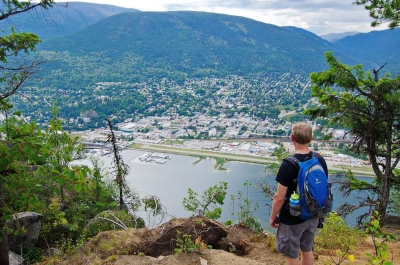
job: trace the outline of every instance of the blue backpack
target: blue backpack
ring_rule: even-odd
[[[299,169],[297,181],[297,192],[300,197],[300,201],[301,213],[299,217],[304,220],[323,218],[332,210],[333,202],[333,197],[331,191],[331,183],[328,183],[328,178],[321,164],[318,159],[319,154],[312,153],[312,158],[303,162],[301,162],[294,157],[289,157],[284,159],[292,164]]]

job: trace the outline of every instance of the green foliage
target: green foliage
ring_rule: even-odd
[[[320,59],[325,47],[319,43],[312,42],[312,38],[304,38],[304,34],[289,34],[286,29],[283,33],[280,28],[244,18],[198,12],[162,12],[146,16],[132,12],[117,15],[106,21],[100,21],[93,29],[75,33],[72,37],[67,36],[49,41],[42,45],[43,50],[59,52],[57,64],[63,64],[62,69],[69,69],[56,74],[62,81],[66,80],[70,81],[78,74],[76,65],[85,62],[85,66],[81,66],[79,70],[84,71],[83,86],[87,85],[87,81],[95,81],[95,76],[102,75],[108,76],[107,80],[124,81],[130,80],[140,82],[150,77],[158,79],[166,78],[177,80],[177,84],[183,81],[185,77],[204,77],[231,74],[247,74],[271,72],[291,72],[295,69],[302,74],[307,73],[313,68],[322,67]],[[136,44],[134,52],[127,50],[130,45],[127,36]],[[142,23],[155,25],[149,30],[145,27],[138,26]],[[103,35],[103,42],[93,42],[98,38],[100,31]],[[259,58],[267,57],[270,63],[261,62]],[[67,60],[61,57],[64,52],[70,56]],[[266,35],[261,32],[276,36],[273,40]],[[272,48],[267,51],[264,46],[265,42]],[[311,47],[320,52],[311,51],[303,47]],[[100,61],[94,60],[101,55],[104,59]],[[105,43],[113,43],[113,50]],[[201,32],[199,36],[195,36],[194,32]],[[195,60],[195,64],[187,63]],[[245,30],[246,38],[242,37]],[[299,45],[293,46],[293,41]],[[307,62],[307,58],[314,63]],[[119,68],[118,72],[112,71]],[[72,76],[67,76],[68,71]],[[275,49],[279,47],[281,51]]]
[[[233,209],[232,215],[234,219],[236,218],[238,219],[238,223],[253,230],[262,233],[263,229],[260,222],[254,217],[254,213],[259,207],[258,203],[253,203],[249,198],[249,187],[253,185],[247,180],[243,185],[245,188],[246,193],[244,196],[243,191],[238,191],[236,197],[233,195],[230,197],[232,201]],[[239,211],[235,214],[235,203],[236,199],[238,203]]]
[[[365,72],[360,64],[351,67],[341,63],[334,58],[333,54],[329,52],[326,55],[326,60],[329,66],[328,70],[311,74],[311,95],[317,98],[320,105],[306,110],[305,113],[313,118],[326,118],[330,124],[347,128],[352,141],[349,147],[351,152],[367,155],[370,161],[376,177],[376,181],[370,191],[377,193],[376,201],[365,201],[366,205],[371,205],[384,217],[389,203],[390,182],[398,182],[397,177],[393,172],[400,159],[400,144],[397,140],[400,130],[398,123],[400,116],[400,77],[391,79],[389,75],[379,79],[379,69],[373,71],[373,75],[369,72]]]
[[[1,209],[2,221],[12,218],[11,213],[28,210],[42,213],[44,217],[39,241],[46,241],[48,245],[53,246],[58,242],[63,242],[68,239],[72,245],[77,243],[89,221],[100,212],[118,209],[118,206],[114,198],[117,198],[115,191],[116,184],[104,178],[101,167],[96,161],[92,161],[94,165],[93,172],[85,166],[71,166],[72,161],[83,157],[83,147],[79,144],[78,139],[70,137],[63,129],[60,121],[57,117],[58,109],[54,104],[52,111],[54,116],[45,130],[41,131],[36,124],[25,122],[19,115],[9,115],[11,105],[2,102],[3,113],[7,118],[0,126],[0,132],[5,136],[5,140],[0,142],[0,166],[1,188],[4,193],[4,204]],[[132,211],[136,211],[140,204],[136,194],[126,192],[127,203]],[[141,227],[145,225],[142,219],[130,216],[121,217],[129,226]],[[92,235],[93,231],[87,235]]]
[[[266,197],[267,198],[272,202],[274,194],[275,194],[276,190],[276,187],[277,186],[268,184],[270,182],[265,179],[258,182],[258,188],[263,192]],[[278,172],[280,165],[280,163],[269,163],[265,166],[265,170],[267,178],[272,176],[276,176]],[[271,207],[273,206],[268,204],[266,205],[269,205]]]
[[[355,174],[349,173],[347,177],[348,180],[350,184],[350,189],[353,190],[368,190],[373,189],[374,185],[366,181],[361,180],[355,177],[354,175]]]
[[[41,42],[38,36],[32,33],[25,32],[17,33],[12,26],[8,35],[6,35],[4,29],[2,29],[2,36],[0,36],[0,59],[2,72],[0,76],[0,100],[4,100],[16,92],[26,80],[31,76],[33,69],[39,68],[38,67],[39,62],[36,62],[29,57],[30,53],[35,51],[37,45]],[[0,21],[28,11],[37,7],[47,8],[52,6],[54,2],[53,0],[42,0],[38,2],[25,1],[5,0],[0,8]]]
[[[42,223],[40,237],[41,238],[52,244],[64,237],[64,234],[71,235],[68,232],[68,220],[66,219],[65,212],[60,211],[61,205],[60,200],[56,198],[51,198],[50,203],[45,209],[41,212],[44,217]]]
[[[381,228],[379,213],[376,211],[373,213],[375,214],[370,217],[370,221],[364,224],[366,233],[371,236],[373,242],[375,253],[373,254],[366,254],[369,258],[369,264],[376,264],[391,265],[395,264],[390,260],[388,245],[392,240],[397,240],[399,239],[397,235],[383,231]]]
[[[0,142],[0,190],[4,193],[4,197],[1,213],[1,221],[13,219],[11,215],[14,211],[25,211],[33,208],[37,205],[42,204],[38,196],[43,188],[37,181],[36,169],[42,165],[49,155],[47,150],[43,141],[43,133],[35,123],[27,123],[20,117],[15,115],[9,116],[9,108],[2,111],[7,118],[0,126],[0,132],[5,136]]]
[[[98,214],[92,219],[91,219],[87,225],[83,230],[82,237],[85,238],[90,238],[96,236],[100,231],[120,230],[130,228],[143,228],[145,224],[144,223],[143,219],[140,218],[127,213],[126,211],[121,211],[115,210],[117,211],[105,211]]]
[[[49,121],[48,126],[44,131],[43,138],[48,154],[49,154],[43,166],[39,170],[41,177],[39,178],[43,186],[45,186],[47,195],[52,196],[53,191],[61,196],[62,203],[65,203],[65,192],[73,190],[80,191],[87,188],[87,176],[92,172],[85,166],[71,166],[71,162],[84,157],[84,147],[80,143],[78,138],[72,138],[63,130],[61,121],[57,116],[59,110],[55,103],[52,107],[53,118]]]
[[[388,27],[392,29],[400,26],[400,6],[398,0],[357,0],[355,3],[358,5],[365,5],[365,9],[369,10],[369,15],[375,20],[371,24],[372,27],[375,27],[381,24],[389,22]]]
[[[175,255],[176,254],[183,253],[190,253],[197,250],[198,251],[202,251],[208,246],[201,240],[200,236],[193,241],[191,236],[187,234],[183,234],[180,238],[180,232],[178,231],[176,242],[176,246],[174,250]]]
[[[303,92],[303,84],[307,83],[307,74],[311,71],[323,69],[323,53],[325,45],[301,32],[292,32],[249,20],[236,17],[186,12],[155,14],[144,17],[133,13],[115,16],[102,26],[111,30],[105,30],[101,26],[88,32],[44,41],[41,46],[43,56],[51,61],[38,74],[41,78],[30,83],[29,96],[41,98],[44,94],[54,100],[56,96],[62,109],[60,116],[66,120],[90,113],[90,121],[81,127],[74,123],[68,125],[77,130],[100,127],[103,120],[112,114],[118,117],[119,121],[133,117],[135,113],[147,116],[163,116],[179,104],[179,108],[173,111],[189,116],[204,110],[209,114],[224,113],[232,116],[239,111],[263,120],[267,118],[278,118],[279,110],[275,103],[307,103],[310,94]],[[229,100],[228,104],[214,106],[220,96],[218,91],[229,86],[227,74],[244,77],[246,84],[239,80],[225,94],[234,97],[241,94],[243,108],[239,109]],[[151,30],[145,30],[141,27],[134,29],[138,24],[136,19],[157,25],[157,30],[163,34],[156,34]],[[36,104],[23,111],[46,114],[42,104]],[[188,89],[197,82],[202,82],[201,89],[196,89],[193,93],[181,93],[182,89]],[[116,82],[109,86],[105,85],[98,89],[96,83],[103,81]],[[209,82],[210,72],[215,77],[221,78],[222,82]],[[282,90],[283,83],[291,84],[290,93]],[[260,32],[269,32],[278,38],[273,40]],[[247,36],[244,40],[240,29],[245,29]],[[210,23],[209,18],[216,23],[209,27],[203,25]],[[271,47],[265,55],[265,42]],[[133,43],[137,44],[134,51],[128,48]],[[184,24],[190,25],[187,30],[181,31]],[[202,32],[200,39],[194,37],[197,32]],[[103,41],[96,41],[102,31]],[[162,84],[159,89],[153,89],[156,83]],[[235,30],[229,24],[242,26]],[[220,45],[219,41],[230,43],[229,45]],[[265,60],[259,59],[269,57],[267,65]],[[146,100],[151,93],[152,101]],[[21,101],[19,108],[26,107]],[[207,49],[207,54],[198,52]],[[279,87],[271,84],[282,83]],[[210,42],[210,38],[220,40]],[[52,93],[56,88],[60,93]],[[111,45],[103,45],[111,42],[116,45]],[[124,16],[124,23],[119,23]],[[215,62],[222,58],[223,62]]]
[[[64,238],[60,238],[60,240],[56,242],[55,247],[56,249],[54,254],[56,255],[54,256],[59,256],[63,255],[62,253],[66,254],[67,255],[73,252],[85,243],[86,242],[80,239],[78,240],[73,240],[72,238],[68,238],[62,237]],[[58,258],[55,259],[58,260]],[[60,253],[59,251],[60,249]]]
[[[25,261],[29,264],[32,264],[43,261],[42,260],[43,250],[40,248],[32,246],[33,247],[24,248],[22,252],[23,254],[22,256]]]
[[[234,225],[234,221],[232,220],[228,220],[223,224],[228,227]]]
[[[49,153],[45,162],[38,170],[39,177],[37,179],[38,184],[45,188],[37,193],[42,197],[50,201],[50,204],[41,206],[42,208],[36,207],[37,211],[42,212],[44,216],[43,227],[40,237],[49,244],[53,244],[66,236],[75,242],[81,235],[82,229],[86,226],[88,221],[98,213],[107,209],[116,209],[116,204],[112,197],[113,193],[112,187],[105,182],[101,174],[99,165],[93,160],[94,171],[89,170],[86,166],[71,166],[71,162],[84,157],[84,149],[77,138],[73,138],[64,131],[61,125],[61,120],[57,117],[58,109],[54,103],[52,108],[53,118],[45,130],[43,140],[46,144],[46,148]],[[88,178],[89,174],[93,177]]]
[[[217,207],[217,205],[223,205],[224,203],[225,197],[227,193],[226,191],[228,187],[227,182],[221,182],[213,186],[204,191],[204,193],[200,200],[197,193],[190,188],[189,187],[188,193],[188,197],[183,199],[183,205],[184,209],[197,214],[200,212],[208,218],[213,219],[217,219],[221,217],[222,211],[221,207]]]
[[[144,211],[147,215],[145,221],[146,219],[146,226],[148,227],[152,227],[156,226],[160,224],[164,221],[164,217],[166,216],[167,212],[165,208],[162,204],[160,199],[156,196],[149,195],[141,199],[141,202],[144,209]],[[131,211],[134,212],[136,211]]]
[[[318,230],[317,236],[315,238],[315,246],[320,250],[324,249],[329,250],[339,250],[343,252],[346,252],[353,249],[365,236],[363,232],[355,228],[352,228],[346,225],[344,219],[335,212],[331,212],[325,220],[324,227]]]
[[[162,214],[162,206],[161,202],[159,198],[155,196],[150,196],[142,199],[144,206],[145,211],[150,211],[153,216]]]
[[[228,159],[215,157],[216,163],[214,166],[214,168],[218,170],[224,171],[228,170],[224,167],[223,167],[226,162],[230,160]]]
[[[288,156],[288,152],[287,151],[283,145],[278,146],[280,147],[275,148],[272,154],[272,156],[273,156],[277,157],[279,161],[282,161],[284,157],[287,157]]]
[[[326,256],[326,252],[330,256],[333,263],[338,265],[342,263],[348,257],[351,261],[354,260],[354,255],[349,254],[354,248],[358,244],[365,238],[365,234],[362,231],[355,228],[351,228],[346,225],[343,218],[335,212],[331,212],[327,217],[324,224],[323,228],[318,230],[317,235],[315,238],[314,250],[317,255],[324,253]]]

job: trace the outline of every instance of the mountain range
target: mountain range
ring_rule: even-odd
[[[360,33],[358,32],[352,31],[352,32],[334,33],[324,34],[326,35],[320,35],[320,37],[330,42],[334,43],[336,41],[348,36],[350,36]]]
[[[128,75],[145,75],[149,78],[176,75],[186,75],[192,77],[239,75],[255,75],[273,72],[285,73],[289,72],[307,75],[312,71],[318,71],[325,67],[324,51],[332,49],[331,44],[301,29],[283,28],[240,17],[201,12],[184,12],[126,12],[109,17],[73,34],[46,40],[39,47],[41,51],[60,53],[68,52],[68,56],[79,57],[103,58],[97,65],[98,69],[105,69],[111,64],[115,65],[114,69],[121,70],[121,65],[129,65]],[[122,76],[118,75],[118,79],[98,80],[99,81],[128,81],[128,76],[121,80]],[[63,69],[70,65],[64,57],[60,62]],[[338,56],[347,57],[338,52]]]
[[[68,3],[56,3],[52,8],[44,9],[35,9],[29,12],[22,13],[16,16],[11,17],[6,23],[15,26],[16,31],[32,32],[38,35],[42,40],[70,34],[74,33],[87,27],[107,17],[126,12],[134,12],[140,10],[119,7],[110,5],[93,4],[81,2],[72,2]],[[7,28],[3,28],[3,30],[7,30]]]
[[[80,91],[100,82],[116,82],[124,84],[145,82],[157,85],[164,79],[181,84],[188,78],[222,78],[235,75],[259,80],[264,79],[275,80],[279,75],[281,80],[274,85],[283,90],[288,88],[287,84],[300,77],[302,83],[306,83],[310,72],[320,71],[327,68],[324,56],[325,51],[332,51],[335,57],[349,65],[362,64],[366,70],[376,69],[387,63],[381,72],[388,71],[396,76],[400,74],[400,29],[392,30],[374,31],[350,35],[331,42],[303,29],[295,27],[281,27],[242,17],[203,12],[182,11],[166,12],[145,12],[113,6],[74,2],[68,4],[68,8],[57,6],[44,12],[38,12],[22,15],[6,22],[10,25],[14,25],[17,31],[32,31],[44,40],[38,47],[40,54],[48,61],[26,85],[37,88],[29,91],[53,91],[57,89]],[[57,95],[52,93],[48,101],[58,100]],[[304,93],[303,89],[298,89],[298,93]],[[295,79],[285,79],[286,75]]]
[[[362,63],[369,71],[389,61],[385,70],[397,72],[400,65],[399,38],[400,30],[372,31],[368,33],[355,34],[336,40],[332,43],[308,31],[294,27],[280,27],[237,16],[200,12],[147,12],[108,5],[72,2],[65,8],[58,4],[54,7],[42,12],[37,11],[16,16],[9,23],[15,25],[17,31],[32,31],[44,40],[38,49],[48,55],[49,62],[45,67],[46,71],[58,68],[67,75],[75,73],[78,68],[88,82],[101,81],[130,81],[129,75],[142,75],[149,78],[153,75],[162,76],[180,75],[191,76],[206,76],[213,75],[222,76],[230,74],[245,75],[257,75],[271,72],[280,73],[290,72],[307,76],[311,72],[327,68],[324,58],[324,51],[333,51],[336,57],[348,64]],[[99,57],[104,59],[97,62],[97,67],[100,72],[107,72],[111,74],[101,74],[103,80],[96,80],[100,74],[92,76],[93,65],[89,62]],[[120,66],[125,64],[131,65],[123,74]],[[84,58],[89,64],[85,66],[82,61],[75,58]],[[111,69],[118,70],[120,73],[110,73]]]

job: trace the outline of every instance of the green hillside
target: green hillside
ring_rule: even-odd
[[[280,27],[241,17],[210,13],[186,12],[127,12],[109,16],[70,34],[45,39],[38,47],[40,53],[47,61],[14,100],[17,108],[22,110],[25,115],[42,123],[48,120],[50,104],[56,100],[61,108],[60,117],[69,122],[67,129],[76,129],[78,122],[81,129],[96,128],[111,114],[118,121],[145,116],[177,115],[191,117],[201,114],[212,116],[225,115],[233,118],[238,115],[251,115],[254,119],[277,118],[281,110],[294,111],[287,119],[302,119],[300,112],[310,102],[309,73],[327,68],[324,56],[325,51],[334,51],[335,56],[345,63],[352,65],[360,63],[370,70],[381,62],[367,53],[355,52],[356,43],[340,46],[329,42],[308,31],[294,27]],[[375,47],[385,47],[377,38]]]
[[[139,10],[124,8],[110,5],[106,5],[78,2],[70,2],[66,5],[65,3],[56,3],[53,7],[46,10],[39,9],[26,13],[11,17],[7,22],[7,24],[15,26],[15,30],[18,32],[33,32],[38,35],[41,39],[46,39],[71,34],[83,29],[107,17],[120,13],[137,11]],[[4,30],[9,27],[3,27]]]
[[[400,75],[400,29],[391,30],[373,31],[366,33],[361,33],[336,41],[335,44],[338,48],[347,53],[352,55],[357,58],[367,58],[374,63],[371,68],[366,69],[371,70],[373,66],[375,70],[387,62],[387,64],[382,71],[388,71],[395,76]]]
[[[131,12],[116,15],[105,19],[74,34],[44,41],[39,47],[44,54],[56,59],[47,63],[44,69],[59,72],[56,77],[58,86],[69,86],[68,76],[82,75],[80,83],[85,84],[102,81],[134,81],[151,78],[178,78],[182,76],[197,77],[235,75],[263,75],[273,73],[291,73],[306,76],[313,71],[325,69],[324,51],[333,49],[330,44],[311,33],[307,35],[288,29],[241,17],[199,12]],[[49,77],[43,81],[44,86],[51,85]]]

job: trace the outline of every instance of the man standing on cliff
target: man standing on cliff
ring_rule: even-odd
[[[319,219],[304,220],[290,214],[289,207],[285,207],[288,203],[290,195],[296,190],[297,182],[298,169],[288,161],[284,160],[279,169],[276,179],[278,184],[272,203],[272,210],[270,218],[270,226],[273,228],[278,228],[276,238],[276,250],[286,256],[286,265],[312,265],[314,260],[313,251],[314,237]],[[294,157],[301,162],[311,158],[313,155],[308,146],[312,139],[312,128],[310,124],[302,122],[293,125],[290,137],[295,149]],[[318,155],[318,159],[327,175],[328,175],[327,165],[323,157]],[[299,253],[301,250],[301,264],[299,260]]]

